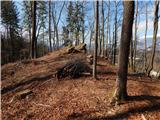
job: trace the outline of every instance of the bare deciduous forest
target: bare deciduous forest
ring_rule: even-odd
[[[160,120],[160,33],[159,29],[160,23],[160,17],[159,0],[151,1],[110,1],[112,0],[90,1],[18,1],[13,0],[9,1],[1,1],[1,119],[8,120],[33,120],[37,119],[44,120]]]

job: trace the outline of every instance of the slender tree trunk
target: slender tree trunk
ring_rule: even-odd
[[[154,25],[153,38],[152,49],[152,53],[150,59],[149,65],[147,71],[147,75],[150,76],[150,73],[153,68],[153,64],[155,55],[156,46],[157,38],[158,24],[158,15],[159,5],[159,1],[157,0],[155,2],[154,18]]]
[[[115,38],[114,34],[115,36],[114,31],[115,33],[114,28],[113,26],[113,35],[112,40],[111,53],[111,62],[113,65],[113,61],[114,51],[114,38],[115,40],[114,36]]]
[[[148,26],[148,13],[147,12],[148,12],[147,8],[148,10],[148,5],[146,1],[146,23],[145,37],[144,42],[145,40],[144,51],[144,71],[146,71],[146,66],[147,68],[146,64],[147,66],[147,54],[146,56],[147,52],[146,54],[147,47],[147,44],[146,39]]]
[[[56,34],[54,29],[53,40],[53,48],[55,51],[55,34]]]
[[[29,34],[29,49],[30,59],[32,55],[32,51],[31,53],[32,49],[32,43],[31,30],[30,28],[32,27],[29,25],[29,32],[28,30]]]
[[[54,42],[55,42],[55,37],[56,37],[56,49],[58,49],[59,48],[58,22],[56,23],[56,17],[55,17],[54,10],[55,10],[55,4],[54,4],[54,10],[52,11],[52,19],[53,19],[53,24],[54,24]],[[59,19],[61,18],[59,17]],[[61,13],[60,13],[61,14]],[[59,20],[58,20],[59,21]],[[55,44],[54,44],[55,45]]]
[[[95,78],[96,80],[97,76],[96,74],[97,70],[96,68],[97,62],[97,52],[98,38],[98,32],[99,18],[99,1],[96,1],[96,9],[95,13],[96,11],[95,20],[95,40],[94,53],[93,67],[93,78]]]
[[[98,37],[98,44],[99,54],[98,54],[100,57],[101,53],[101,49],[102,51],[101,44],[102,40],[101,37],[101,33],[100,29],[101,29],[99,24]]]
[[[91,47],[92,39],[93,32],[91,30],[90,36],[90,40],[89,49],[91,53],[91,49],[92,45]]]
[[[116,101],[125,100],[127,96],[127,82],[128,66],[128,60],[129,52],[130,42],[132,34],[132,29],[134,14],[134,1],[124,1],[123,4],[124,8],[123,13],[123,20],[121,36],[120,47],[118,63],[118,70],[116,82],[116,87],[115,92],[113,98],[114,103]]]
[[[36,50],[37,45],[36,36],[36,1],[33,1],[33,7],[32,11],[33,9],[32,14],[32,58],[36,58],[37,51]]]
[[[105,54],[107,58],[108,56],[108,41],[110,41],[109,36],[109,24],[110,16],[109,18],[110,14],[110,0],[108,2],[108,9],[107,22],[107,29],[106,42],[106,53]],[[110,42],[109,42],[110,44],[112,43]]]
[[[104,57],[104,6],[103,8],[104,1],[102,0],[102,10],[101,8],[102,16],[102,57]]]
[[[29,48],[30,46],[29,50],[30,60],[32,57],[32,31],[31,33],[32,29],[32,26],[33,28],[32,24],[33,23],[29,24],[28,28],[29,27],[28,33],[29,31],[29,39],[30,45]],[[33,12],[32,14],[33,10],[33,6],[32,8],[33,4],[34,3],[30,2],[30,6],[31,6],[30,10],[27,12],[30,12],[30,17],[29,15],[28,19],[32,18]],[[31,21],[31,20],[30,19],[30,21]]]
[[[52,47],[51,38],[51,0],[49,0],[49,14],[48,12],[49,18],[49,37],[50,49],[50,53],[52,51]]]
[[[15,50],[14,39],[13,30],[10,25],[10,35],[11,47],[11,51],[12,51],[11,55],[12,53],[11,58],[11,62],[14,62],[15,58]]]
[[[130,63],[131,63],[131,69],[133,70],[133,54],[134,54],[134,50],[133,50],[133,35],[132,34],[131,43],[130,44],[132,44],[130,45]],[[133,34],[133,33],[132,33]]]
[[[5,37],[5,32],[2,39],[2,33],[1,36],[1,65],[5,64],[6,62],[6,57],[5,50],[6,52],[5,47],[4,41]]]
[[[136,2],[136,11],[135,24],[135,33],[134,38],[135,36],[134,41],[134,63],[133,70],[135,73],[136,69],[136,56],[137,52],[136,54],[137,50],[137,23],[138,9],[138,0]]]
[[[10,46],[9,45],[9,29],[8,24],[6,28],[7,28],[7,33],[6,34],[7,38],[7,42],[6,47]],[[10,51],[7,55],[7,59],[6,63],[8,63],[10,61],[10,57],[9,53],[10,55]]]
[[[83,13],[82,20],[82,43],[86,42],[85,41],[84,32],[85,34],[85,26],[84,13],[84,5],[83,3],[82,10],[82,15]]]
[[[58,26],[56,24],[55,26],[56,38],[57,42],[56,40],[56,47],[57,45],[56,49],[60,48],[59,47],[59,39],[58,30]]]
[[[115,1],[114,0],[115,4],[115,35],[114,44],[114,48],[113,61],[114,66],[116,62],[116,55],[117,41],[117,2]]]
[[[45,32],[44,29],[44,25],[43,27],[43,57],[45,54],[45,43],[44,39],[45,35],[44,37]]]

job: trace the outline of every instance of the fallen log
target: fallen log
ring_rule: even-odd
[[[85,43],[82,43],[75,47],[76,50],[86,53],[87,52],[86,45]]]
[[[1,89],[1,94],[4,94],[14,90],[19,87],[24,85],[29,84],[32,82],[37,81],[44,81],[49,79],[52,78],[54,73],[52,72],[46,72],[42,73],[39,73],[31,76],[27,76],[27,77],[21,80],[17,80],[18,82],[14,84],[9,85]]]
[[[17,93],[16,94],[16,98],[21,99],[23,99],[27,97],[27,96],[32,94],[33,92],[31,90],[27,89],[22,91],[21,91]]]
[[[89,66],[85,63],[79,60],[73,60],[75,61],[71,61],[65,64],[65,65],[58,69],[57,70],[55,74],[55,76],[58,80],[59,79],[67,77],[75,78],[79,77],[84,73],[90,73],[91,75],[91,70]]]
[[[86,48],[86,44],[82,43],[84,44],[81,44],[77,46],[70,46],[66,48],[66,52],[67,54],[74,53],[86,53],[87,49]]]
[[[88,55],[87,57],[87,61],[91,66],[93,63],[93,55]]]

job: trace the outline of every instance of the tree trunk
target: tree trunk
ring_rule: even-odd
[[[49,14],[48,12],[49,18],[49,32],[48,30],[49,34],[49,39],[50,49],[50,53],[52,51],[52,47],[51,38],[51,0],[49,0]]]
[[[85,39],[84,35],[85,31],[85,26],[84,13],[84,5],[83,3],[82,10],[82,15],[83,13],[82,20],[82,43],[84,43]]]
[[[132,34],[131,43],[130,44],[132,44],[130,45],[130,65],[132,70],[133,70],[133,54],[134,54],[134,50],[133,50],[133,35]],[[132,33],[133,34],[133,33]]]
[[[98,45],[99,53],[98,54],[100,57],[101,53],[101,49],[102,51],[101,44],[102,40],[101,37],[101,33],[100,29],[101,29],[99,24],[98,35],[98,42],[99,40]]]
[[[147,44],[146,39],[148,26],[148,13],[147,12],[148,12],[147,8],[148,10],[148,5],[146,1],[146,23],[145,37],[144,42],[145,40],[144,51],[144,70],[146,73],[146,69],[147,59],[147,54],[146,56],[147,52],[146,54],[147,47]]]
[[[91,47],[92,39],[93,32],[91,30],[90,36],[90,40],[89,49],[91,53],[91,49],[92,45]]]
[[[112,46],[111,46],[111,63],[113,64],[113,56],[114,56],[114,39],[116,39],[114,38],[115,36],[114,32],[116,32],[114,31],[114,27],[113,28]],[[114,25],[113,25],[114,26]]]
[[[32,14],[32,58],[36,58],[37,51],[36,50],[37,43],[36,38],[36,1],[33,1],[33,7],[32,11],[33,9]]]
[[[56,46],[55,48],[58,49],[59,47],[59,41],[58,28],[58,24],[59,22],[56,23],[56,19],[55,21],[56,18],[54,13],[55,7],[55,3],[54,5],[54,10],[52,12],[52,16],[54,27],[54,42],[55,44],[55,36],[56,38],[56,45],[54,44]],[[60,15],[59,18],[60,20]],[[61,14],[61,13],[60,12],[60,14]],[[59,20],[58,19],[58,21],[59,21]]]
[[[102,0],[102,10],[101,8],[102,16],[102,54],[101,54],[103,58],[104,56],[104,6],[103,8],[104,1]]]
[[[56,24],[55,27],[56,39],[57,40],[56,43],[56,49],[60,48],[59,47],[59,39],[58,30],[58,26]]]
[[[114,0],[115,4],[115,34],[114,38],[115,36],[114,43],[114,48],[113,59],[113,63],[115,66],[116,60],[116,55],[117,41],[117,2],[115,1]]]
[[[93,78],[97,79],[95,78],[97,77],[96,74],[97,70],[96,72],[97,68],[96,70],[97,60],[97,52],[98,38],[98,32],[99,18],[99,1],[96,1],[96,9],[95,13],[96,11],[95,20],[95,38],[94,36],[95,40],[94,52],[93,65]]]
[[[132,29],[134,14],[134,1],[124,1],[123,4],[124,8],[123,13],[123,20],[121,36],[120,47],[118,63],[118,70],[116,83],[116,87],[115,92],[113,98],[113,100],[117,101],[124,100],[126,99],[127,95],[127,82],[128,66],[128,60],[129,52],[130,42],[132,34]]]
[[[14,53],[15,49],[14,41],[13,28],[12,30],[11,25],[9,29],[10,29],[10,34],[11,48],[11,62],[14,62],[15,58],[15,51]]]
[[[109,24],[110,16],[109,18],[110,14],[110,1],[108,1],[108,9],[107,22],[107,29],[106,42],[106,49],[105,54],[107,58],[108,56],[108,41],[110,41],[109,36],[109,31],[110,27],[109,29]],[[110,44],[112,43],[110,42],[109,42]]]
[[[30,28],[32,27],[29,25],[29,32],[28,30],[29,34],[29,52],[30,58],[32,55],[32,51],[31,53],[32,49],[32,43],[31,30]]]
[[[152,53],[150,59],[149,65],[147,71],[147,75],[150,76],[150,73],[153,68],[153,64],[155,55],[156,46],[157,38],[158,24],[158,15],[159,5],[159,1],[157,0],[155,2],[154,18],[154,25],[153,38],[152,49]]]
[[[136,69],[136,56],[137,52],[136,54],[137,50],[137,23],[138,9],[138,0],[136,2],[136,10],[135,23],[135,33],[134,38],[135,36],[134,41],[134,63],[133,70],[135,73]]]
[[[45,54],[45,45],[44,36],[45,32],[44,29],[44,25],[43,27],[43,57]]]

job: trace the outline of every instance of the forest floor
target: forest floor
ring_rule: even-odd
[[[116,77],[117,66],[113,66],[108,63],[106,59],[98,58],[98,80],[93,79],[91,75],[85,75],[75,79],[67,78],[57,80],[53,74],[55,73],[56,69],[62,66],[68,61],[75,59],[86,59],[86,55],[82,53],[72,54],[63,54],[63,49],[49,54],[43,57],[37,59],[20,62],[5,64],[7,65],[2,66],[1,83],[1,116],[3,120],[29,120],[33,119],[42,120],[106,120],[160,120],[160,80],[153,79],[143,76],[139,76],[129,71],[127,89],[128,87],[128,93],[131,99],[118,105],[110,105],[110,99],[113,95]],[[25,90],[30,90],[33,92],[23,99],[17,97],[19,93]]]

